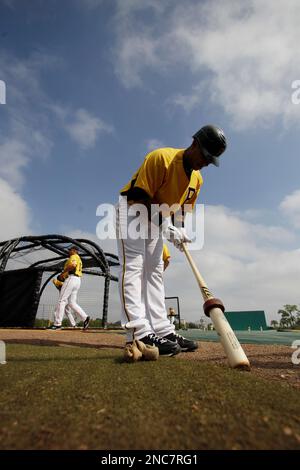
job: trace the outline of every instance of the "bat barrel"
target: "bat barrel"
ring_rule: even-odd
[[[209,290],[206,284],[190,254],[184,242],[182,245],[183,250],[192,269],[202,294],[202,296],[205,302],[203,307],[206,315],[210,317],[215,328],[220,338],[221,343],[228,358],[229,363],[231,367],[247,370],[250,370],[250,363],[245,353],[224,314],[225,308],[223,304],[219,299],[215,299],[211,292]]]
[[[210,317],[217,332],[220,338],[221,343],[227,356],[229,364],[233,368],[238,368],[248,370],[250,370],[250,363],[246,355],[237,338],[224,314],[222,310],[218,307],[215,307],[210,310]]]

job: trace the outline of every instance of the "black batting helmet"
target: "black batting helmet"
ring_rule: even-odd
[[[193,137],[196,141],[200,147],[203,152],[203,154],[208,163],[212,163],[216,166],[219,166],[219,156],[225,151],[227,144],[225,135],[222,129],[216,126],[212,125],[206,125],[193,135]]]

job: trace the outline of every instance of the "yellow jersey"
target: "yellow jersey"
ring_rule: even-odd
[[[76,267],[74,266],[74,270],[69,271],[69,274],[74,274],[80,277],[82,277],[82,263],[81,259],[78,254],[72,254],[66,262],[64,266],[64,270],[71,265],[74,265],[76,263]]]
[[[192,171],[189,179],[186,174],[183,164],[183,156],[185,149],[165,148],[159,148],[147,154],[143,163],[133,177],[120,191],[121,195],[126,195],[132,188],[137,187],[142,189],[150,196],[152,204],[166,204],[170,206],[174,204],[179,204],[182,208],[186,203],[191,206],[185,210],[191,211],[194,206],[201,187],[203,183],[202,175],[199,171]]]

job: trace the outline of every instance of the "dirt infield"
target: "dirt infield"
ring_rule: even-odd
[[[85,331],[79,330],[58,330],[60,331],[40,330],[0,329],[0,339],[8,343],[16,343],[46,345],[68,345],[99,348],[110,348],[119,349],[121,356],[125,341],[124,336],[121,331],[117,331],[89,330]],[[252,373],[258,376],[268,379],[287,383],[295,387],[300,388],[300,365],[293,365],[291,358],[293,351],[290,347],[278,345],[265,345],[245,344],[243,346],[252,366]],[[181,353],[170,360],[185,360],[215,363],[223,367],[228,367],[226,357],[222,348],[221,344],[217,343],[200,341],[198,350],[192,353]]]
[[[100,330],[91,330],[91,329],[84,331],[81,329],[64,329],[60,330],[34,329],[30,330],[22,329],[0,329],[0,339],[8,343],[16,343],[44,345],[69,345],[90,347],[103,348],[117,348],[122,350],[124,345],[124,336],[119,333]]]

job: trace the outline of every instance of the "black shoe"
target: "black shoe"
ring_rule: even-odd
[[[87,317],[83,323],[83,328],[84,330],[88,328],[90,320],[90,316],[87,316]]]
[[[159,350],[159,354],[162,355],[172,356],[177,354],[182,351],[180,347],[176,341],[175,342],[168,340],[169,339],[159,337],[152,333],[140,339],[144,344],[152,345],[156,346]]]
[[[61,325],[59,326],[53,325],[49,327],[46,329],[55,330],[59,330],[63,327]]]
[[[175,333],[171,333],[163,338],[173,342],[177,342],[181,349],[181,350],[185,352],[190,351],[194,351],[199,348],[197,342],[190,340],[187,339],[182,336]]]

